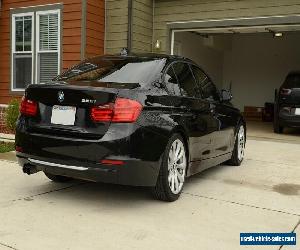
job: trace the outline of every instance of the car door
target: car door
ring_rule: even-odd
[[[167,88],[172,94],[172,99],[174,106],[173,119],[184,128],[188,135],[189,153],[190,160],[192,163],[188,173],[192,174],[201,170],[201,167],[206,167],[201,164],[205,159],[212,157],[213,150],[212,145],[212,133],[218,129],[218,122],[211,114],[209,102],[205,101],[202,99],[199,86],[197,85],[189,64],[185,62],[175,62],[168,68],[165,78]],[[174,79],[172,84],[169,79]],[[176,77],[176,84],[174,84],[174,80]]]
[[[237,123],[235,113],[233,107],[228,103],[222,102],[218,91],[215,85],[212,81],[200,68],[195,65],[192,65],[192,70],[197,82],[200,87],[203,100],[209,104],[210,108],[210,113],[213,117],[213,119],[217,124],[217,128],[212,134],[212,146],[213,148],[211,154],[212,157],[217,157],[228,153],[232,151],[233,146],[234,142],[234,130]]]

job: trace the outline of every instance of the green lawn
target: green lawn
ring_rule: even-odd
[[[0,153],[6,153],[4,152],[14,151],[15,149],[15,144],[11,142],[0,142]]]

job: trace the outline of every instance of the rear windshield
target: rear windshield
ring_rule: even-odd
[[[286,79],[282,87],[285,88],[291,89],[294,88],[300,88],[300,74],[291,74],[293,75],[289,75]]]
[[[149,59],[125,58],[127,59],[120,58],[114,59],[100,58],[96,58],[84,62],[68,70],[54,79],[55,81],[74,82],[90,81],[102,83],[118,83],[123,84],[130,83],[128,84],[136,83],[142,86],[143,85],[150,83],[158,79],[166,63],[166,59]]]

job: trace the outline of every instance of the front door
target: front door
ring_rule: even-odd
[[[232,149],[236,119],[233,115],[234,113],[231,107],[221,102],[219,94],[216,87],[211,80],[201,69],[194,65],[192,65],[192,69],[197,82],[201,89],[202,98],[210,105],[210,111],[214,121],[217,122],[217,126],[216,130],[212,133],[213,150],[211,153],[211,157],[217,157],[229,153]]]
[[[206,167],[201,163],[213,156],[214,152],[213,144],[214,146],[213,138],[214,134],[219,128],[219,122],[213,115],[212,107],[208,101],[202,99],[199,86],[197,85],[189,64],[182,62],[176,62],[171,66],[167,72],[165,81],[167,87],[173,95],[172,99],[174,107],[173,120],[180,125],[184,127],[185,131],[188,136],[189,154],[189,158],[191,163],[191,167],[188,174],[191,174],[200,171],[202,167]],[[174,84],[175,81],[178,84]]]

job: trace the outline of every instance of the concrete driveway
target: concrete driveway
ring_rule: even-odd
[[[241,167],[219,166],[190,178],[187,183],[181,198],[175,203],[166,203],[153,200],[145,189],[75,181],[67,184],[56,184],[51,182],[41,173],[31,176],[25,176],[15,162],[7,161],[0,161],[0,249],[36,250],[53,249],[152,249],[199,249],[204,250],[233,249],[300,249],[300,143],[295,142],[289,143],[249,139],[247,146],[246,159]],[[298,233],[298,246],[289,248],[277,246],[255,247],[239,246],[239,232],[290,232],[294,230]]]

